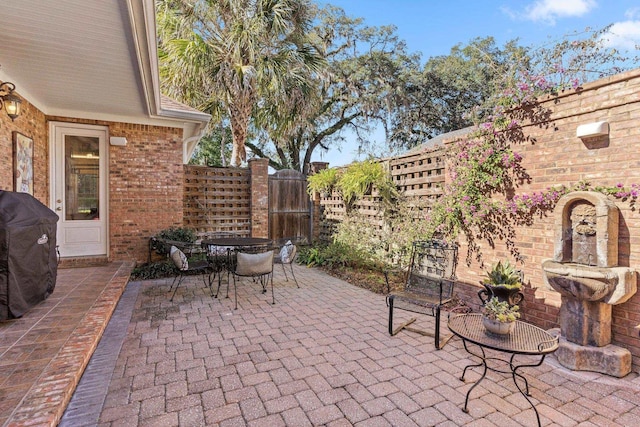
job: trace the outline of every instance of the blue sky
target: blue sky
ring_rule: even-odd
[[[471,0],[331,0],[324,2],[343,8],[348,16],[364,18],[366,25],[376,26],[385,25],[395,25],[400,38],[406,41],[410,52],[421,52],[423,61],[433,56],[447,55],[453,46],[460,43],[466,44],[474,38],[492,36],[500,46],[510,40],[518,38],[522,46],[539,46],[551,40],[556,40],[567,34],[589,28],[599,29],[609,24],[613,24],[609,38],[611,45],[620,48],[633,48],[634,43],[640,43],[640,0],[527,0],[521,1]],[[341,150],[333,149],[322,155],[314,152],[313,161],[328,161],[332,167],[363,159],[357,156],[355,143],[346,142]],[[379,131],[371,137],[381,146],[383,137]]]

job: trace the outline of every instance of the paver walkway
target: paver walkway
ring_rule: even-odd
[[[91,356],[127,282],[133,263],[118,262],[99,267],[59,269],[55,289],[49,298],[32,308],[21,318],[0,322],[0,426],[55,426],[60,418]]]
[[[334,426],[490,426],[535,425],[535,415],[524,398],[517,391],[510,376],[492,372],[472,393],[468,415],[461,410],[466,393],[480,373],[467,373],[467,384],[458,379],[464,367],[472,361],[458,339],[452,339],[442,351],[433,350],[432,339],[406,332],[390,337],[387,332],[387,315],[384,297],[350,285],[318,270],[295,266],[301,289],[276,271],[276,305],[270,305],[270,294],[260,294],[257,284],[245,280],[239,289],[239,309],[234,311],[232,299],[212,299],[200,280],[193,279],[181,286],[173,302],[168,301],[169,280],[138,282],[139,292],[129,294],[135,301],[122,346],[110,375],[86,373],[93,386],[83,390],[82,381],[72,401],[73,414],[65,415],[68,425],[81,425],[82,405],[73,404],[105,389],[101,404],[93,408],[95,418],[83,418],[100,426]],[[640,426],[640,383],[635,373],[621,380],[593,373],[573,372],[559,366],[551,355],[541,367],[525,370],[543,425],[576,426]],[[419,322],[430,323],[432,319],[427,317]]]

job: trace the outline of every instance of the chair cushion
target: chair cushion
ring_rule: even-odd
[[[175,246],[171,246],[170,251],[170,256],[174,264],[178,269],[183,271],[188,269],[188,261],[186,255],[179,249]]]
[[[273,251],[263,252],[265,253],[252,254],[237,252],[237,263],[235,274],[243,276],[257,276],[271,273],[273,269]]]
[[[295,255],[296,249],[295,244],[294,246],[290,240],[285,243],[285,245],[281,248],[279,256],[281,264],[282,263],[287,264],[292,262]]]

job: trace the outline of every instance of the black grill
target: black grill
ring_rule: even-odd
[[[58,216],[51,210],[29,194],[4,191],[0,191],[0,320],[20,317],[32,307],[44,300],[54,291],[57,274],[56,236]]]

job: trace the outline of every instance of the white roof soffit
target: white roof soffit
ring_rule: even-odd
[[[0,9],[0,26],[3,38],[0,48],[0,80],[15,82],[17,92],[47,115],[135,123],[151,124],[185,128],[185,139],[200,134],[210,119],[209,115],[188,107],[178,108],[173,104],[164,107],[159,89],[154,0],[3,0]]]

